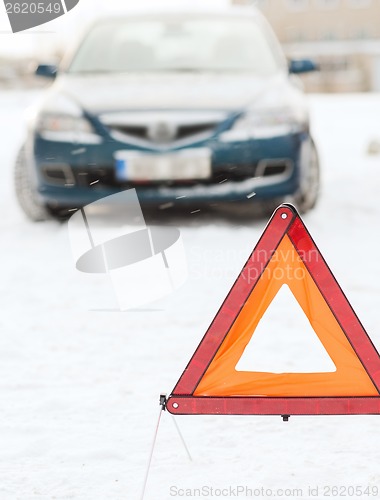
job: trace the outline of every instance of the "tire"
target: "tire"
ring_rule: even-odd
[[[319,198],[320,186],[320,165],[318,153],[315,145],[313,141],[311,141],[311,145],[309,162],[307,170],[302,172],[301,185],[299,192],[291,200],[302,215],[315,207]]]
[[[35,222],[39,222],[53,219],[62,221],[67,219],[70,213],[66,207],[52,207],[40,201],[36,191],[32,184],[30,176],[28,163],[25,150],[25,146],[22,146],[17,156],[14,169],[14,179],[15,191],[18,202],[24,213],[29,219]]]
[[[32,185],[29,172],[28,167],[25,149],[25,146],[22,146],[17,156],[14,169],[14,180],[16,196],[20,206],[27,217],[31,220],[37,222],[44,221],[50,219],[51,215],[45,205],[39,201],[37,194]]]

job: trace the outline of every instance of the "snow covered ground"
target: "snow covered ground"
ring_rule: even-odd
[[[2,166],[0,189],[1,222],[0,411],[0,500],[33,499],[138,500],[159,408],[158,395],[172,389],[262,231],[267,221],[231,221],[194,214],[175,220],[181,229],[188,259],[190,275],[185,285],[171,296],[135,312],[117,313],[111,291],[101,280],[79,280],[72,263],[66,225],[55,223],[33,224],[27,221],[17,207],[12,186],[12,163],[23,135],[22,111],[34,97],[31,93],[1,92],[0,97],[0,147]],[[370,486],[368,499],[380,494],[380,417],[293,417],[286,424],[278,417],[177,417],[194,460],[190,463],[178,437],[170,414],[163,414],[145,499],[162,500],[184,496],[186,488],[213,487],[215,497],[231,498],[252,496],[267,497],[309,498],[308,488],[312,486],[315,499],[335,495],[327,486]],[[380,203],[380,156],[366,157],[367,142],[380,136],[380,95],[359,95],[355,96],[312,96],[310,100],[315,134],[323,165],[323,190],[319,206],[304,220],[376,345],[380,349],[379,303],[380,299]],[[282,334],[292,337],[291,318],[286,318]],[[340,496],[360,496],[342,488]],[[212,498],[211,489],[203,491],[203,497]],[[215,490],[232,487],[231,492]],[[236,490],[239,486],[253,491]]]

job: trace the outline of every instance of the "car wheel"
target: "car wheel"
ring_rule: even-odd
[[[312,140],[311,145],[310,157],[308,167],[303,173],[301,180],[301,186],[299,192],[294,196],[292,201],[298,209],[300,213],[305,213],[315,207],[318,200],[320,188],[320,165],[318,153],[314,143]]]
[[[14,179],[16,196],[20,206],[27,217],[31,220],[37,222],[43,221],[54,218],[60,219],[57,210],[51,209],[46,205],[40,201],[30,179],[29,170],[25,150],[25,146],[22,146],[16,159],[14,170]]]

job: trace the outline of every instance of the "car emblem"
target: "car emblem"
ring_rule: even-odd
[[[167,143],[175,139],[177,132],[177,127],[173,124],[165,122],[158,122],[153,124],[148,127],[148,138],[152,141],[158,143]]]

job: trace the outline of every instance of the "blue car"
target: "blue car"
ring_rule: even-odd
[[[271,208],[285,200],[292,201],[303,213],[315,206],[319,190],[319,165],[317,152],[310,133],[308,111],[300,80],[296,74],[314,70],[315,66],[310,60],[287,61],[272,31],[260,13],[254,8],[230,7],[216,10],[166,11],[137,13],[102,19],[94,23],[74,50],[64,58],[60,66],[40,65],[37,74],[54,80],[44,96],[29,112],[28,136],[18,156],[15,169],[16,190],[21,207],[32,220],[62,216],[98,199],[129,188],[136,188],[141,204],[170,208],[186,204],[194,206],[215,205],[225,202],[252,207],[258,203]]]

